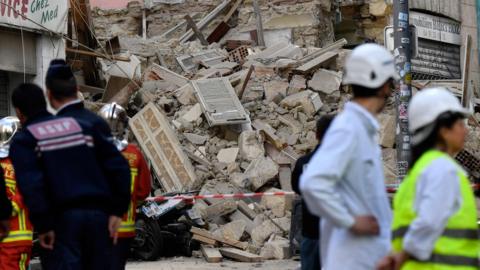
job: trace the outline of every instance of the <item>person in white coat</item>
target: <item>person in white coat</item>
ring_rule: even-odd
[[[399,76],[395,70],[394,57],[384,48],[375,44],[365,44],[354,49],[345,64],[344,84],[352,86],[353,100],[345,105],[344,111],[338,115],[325,136],[322,146],[316,153],[301,177],[300,188],[310,211],[314,214],[322,217],[321,232],[321,257],[324,270],[373,270],[377,262],[390,251],[390,227],[392,215],[385,187],[380,147],[377,140],[379,129],[379,124],[375,116],[383,110]]]

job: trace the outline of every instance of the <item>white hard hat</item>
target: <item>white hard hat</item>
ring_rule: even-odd
[[[98,115],[102,117],[106,121],[110,127],[112,134],[114,137],[114,143],[119,151],[121,151],[125,148],[128,143],[126,136],[126,132],[128,125],[128,116],[126,110],[121,106],[115,103],[111,103],[105,105],[99,110]]]
[[[376,44],[364,44],[354,49],[346,61],[344,70],[345,74],[342,82],[346,85],[357,85],[372,89],[375,89],[380,87],[390,79],[399,80],[400,78],[398,74],[395,70],[394,58],[388,50],[383,47]]]
[[[408,116],[409,118],[409,129],[412,134],[419,130],[435,123],[438,117],[444,113],[448,112],[455,113],[459,113],[467,117],[471,114],[467,109],[463,108],[458,99],[449,91],[445,88],[439,87],[435,88],[425,89],[419,92],[413,97],[409,106]]]

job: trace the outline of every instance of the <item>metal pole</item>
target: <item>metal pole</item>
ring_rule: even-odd
[[[397,73],[399,72],[401,79],[399,83],[399,89],[395,96],[397,115],[396,144],[397,154],[397,183],[399,184],[406,175],[409,167],[410,149],[410,135],[408,129],[408,105],[412,95],[412,90],[411,85],[412,81],[411,64],[411,51],[412,38],[409,26],[409,0],[394,0],[394,40],[395,48],[394,53]]]

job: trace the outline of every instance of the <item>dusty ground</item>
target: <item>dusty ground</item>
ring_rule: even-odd
[[[155,262],[130,262],[127,266],[127,270],[200,270],[224,270],[249,269],[276,270],[281,269],[290,270],[294,270],[298,269],[300,265],[298,261],[286,260],[267,261],[262,263],[240,263],[226,260],[220,263],[208,263],[202,258],[192,258],[178,257],[174,258],[165,259]]]

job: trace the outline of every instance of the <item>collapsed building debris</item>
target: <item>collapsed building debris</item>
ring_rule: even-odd
[[[256,27],[256,17],[251,1],[212,1],[211,5],[193,6],[189,3],[154,6],[148,18],[150,39],[145,40],[134,35],[140,32],[136,26],[141,15],[137,5],[133,3],[124,11],[108,11],[96,10],[97,31],[108,40],[120,33],[118,48],[111,54],[130,58],[120,66],[107,59],[100,59],[107,84],[105,91],[88,88],[86,101],[93,108],[98,107],[95,102],[116,102],[127,107],[131,118],[130,129],[152,166],[156,181],[156,194],[197,191],[200,195],[291,191],[291,173],[297,158],[316,148],[315,124],[321,116],[337,114],[351,97],[348,87],[342,86],[343,64],[350,51],[343,47],[348,44],[346,38],[334,42],[327,29],[332,27],[331,22],[310,20],[317,13],[331,14],[330,1],[278,1],[277,16],[259,6],[265,19],[264,29],[265,47],[257,46],[259,32]],[[254,262],[266,259],[284,259],[290,257],[289,238],[293,198],[286,196],[255,199],[221,199],[213,198],[195,201],[193,208],[206,223],[203,228],[191,227],[189,231],[208,262],[220,262],[223,257],[241,261]],[[394,105],[391,101],[379,119],[381,128],[379,136],[387,185],[396,183],[396,155],[395,146],[396,124]],[[475,169],[479,158],[478,135],[480,127],[471,125],[470,130],[478,136],[469,138],[466,152],[461,153],[459,160]],[[370,12],[376,16],[384,16],[387,12],[383,1],[371,1]],[[445,82],[453,91],[462,94],[461,81]],[[184,29],[186,13],[190,14],[188,21],[196,23],[195,31]],[[162,7],[170,11],[164,18],[156,14]],[[416,81],[414,85],[420,89],[433,83]],[[199,31],[205,35],[207,43],[198,41]],[[128,15],[123,21],[120,15]]]

